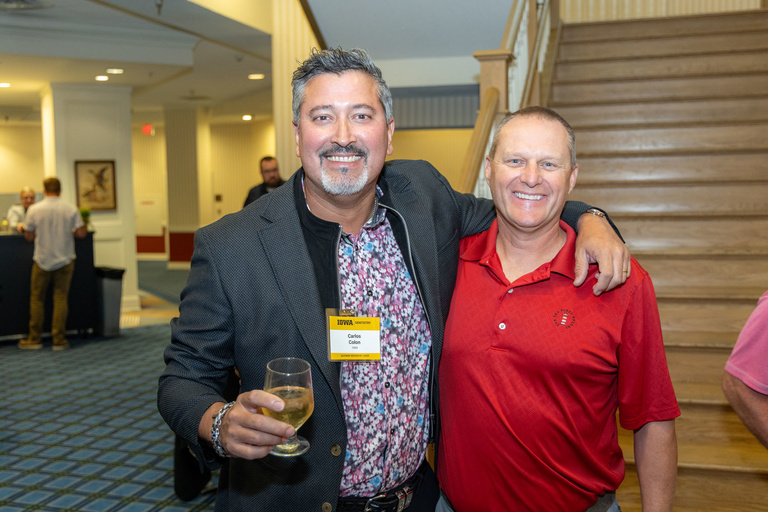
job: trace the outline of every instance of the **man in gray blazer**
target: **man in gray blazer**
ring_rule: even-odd
[[[384,161],[392,151],[393,120],[391,95],[379,71],[364,51],[334,49],[314,52],[293,74],[294,132],[302,167],[282,186],[252,206],[198,230],[188,283],[182,294],[179,317],[172,321],[172,341],[165,353],[167,367],[159,382],[158,408],[172,429],[187,441],[202,464],[215,468],[225,460],[215,510],[292,511],[433,510],[439,494],[436,479],[425,459],[427,445],[438,436],[437,366],[456,273],[460,238],[487,229],[494,217],[493,202],[455,192],[437,170],[424,161]],[[300,431],[312,444],[308,452],[294,458],[270,455],[272,448],[293,434],[295,428],[262,414],[262,408],[280,411],[285,402],[262,390],[266,365],[271,359],[288,356],[304,359],[312,365],[315,411]],[[623,283],[621,270],[629,264],[629,253],[603,217],[582,214],[588,206],[576,203],[567,207],[563,217],[582,231],[575,285],[583,283],[589,259],[597,259],[602,275],[595,287],[596,294]],[[380,322],[378,360],[330,362],[329,317],[340,309]],[[228,372],[235,366],[241,378],[241,394],[229,404],[223,397]]]

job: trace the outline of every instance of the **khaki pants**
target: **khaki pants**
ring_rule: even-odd
[[[45,271],[34,262],[31,277],[29,336],[29,342],[40,342],[42,333],[45,313],[44,308],[45,300],[49,286],[53,281],[53,304],[52,333],[54,345],[65,345],[67,341],[65,335],[68,312],[68,296],[75,263],[74,261],[54,271]]]

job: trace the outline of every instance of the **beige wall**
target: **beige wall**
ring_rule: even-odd
[[[677,16],[734,11],[761,9],[761,0],[594,0],[560,0],[560,10],[563,21],[567,23],[613,20],[656,17]]]
[[[301,165],[296,153],[296,144],[292,126],[291,95],[291,80],[298,63],[309,57],[311,49],[319,45],[314,35],[298,0],[274,0],[273,10],[272,57],[273,117],[276,133],[276,149],[281,175],[285,178]]]
[[[250,187],[262,182],[257,163],[261,157],[275,154],[275,130],[273,124],[269,119],[247,123],[211,125],[211,164],[214,193],[222,195],[222,201],[214,206],[217,217],[239,210]],[[163,126],[155,125],[155,135],[143,135],[139,126],[132,129],[133,169],[133,186],[136,222],[137,235],[161,235],[163,227],[167,227],[167,181],[165,131]],[[41,126],[0,126],[0,194],[17,194],[21,187],[28,185],[39,191],[44,177]],[[295,169],[281,169],[284,175],[289,176]]]
[[[189,0],[193,3],[212,11],[235,20],[241,23],[252,27],[266,33],[273,33],[272,20],[272,0]]]
[[[40,125],[32,126],[10,125],[12,126],[0,126],[0,194],[18,194],[22,186],[30,186],[37,191],[41,192],[44,175],[42,133]]]
[[[212,187],[214,195],[221,195],[222,200],[214,204],[216,218],[240,210],[249,188],[261,182],[261,177],[258,168],[259,160],[264,156],[275,154],[275,129],[270,119],[247,123],[215,124],[210,126]],[[167,181],[165,131],[163,126],[155,126],[155,136],[143,135],[139,127],[133,128],[134,190],[136,209],[136,223],[137,235],[161,235],[163,227],[167,227]],[[296,169],[284,169],[282,173],[289,175]]]
[[[167,206],[167,180],[166,157],[165,130],[163,126],[156,126],[154,135],[144,135],[139,126],[132,129],[134,194],[137,234],[158,236],[163,233],[162,229],[167,226],[168,219]]]
[[[214,192],[221,195],[222,200],[215,205],[217,217],[240,210],[249,189],[262,181],[259,169],[259,160],[265,156],[275,156],[275,132],[273,122],[266,120],[247,123],[216,125],[211,126],[212,150],[212,167],[214,179]],[[281,169],[281,174],[285,176],[290,175],[295,169]]]
[[[393,136],[393,154],[387,159],[420,159],[429,161],[446,177],[454,188],[458,187],[461,168],[469,143],[472,131],[471,129],[437,129],[433,130],[396,130]]]

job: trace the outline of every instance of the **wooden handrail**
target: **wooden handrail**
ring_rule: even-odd
[[[462,168],[459,182],[460,184],[459,191],[465,193],[471,193],[474,191],[480,168],[485,155],[485,149],[491,133],[499,102],[499,90],[495,88],[489,88],[486,93],[472,133],[467,152]]]
[[[550,95],[559,46],[562,33],[563,22],[558,16],[556,23],[556,28],[554,36],[551,35],[548,47],[548,53],[542,73],[541,82],[541,91],[540,104],[545,107],[549,106]]]
[[[539,54],[544,51],[549,40],[549,31],[543,30],[550,19],[559,21],[559,0],[546,0],[542,6],[541,15],[537,25],[535,1],[529,0],[514,0],[499,49],[475,52],[474,56],[481,61],[481,108],[474,126],[467,152],[461,170],[458,190],[465,193],[472,193],[475,189],[482,165],[489,139],[492,133],[494,121],[499,113],[515,110],[520,106],[527,106],[540,79],[538,70]],[[519,36],[526,7],[529,9],[528,36],[527,48],[530,56],[523,86],[522,105],[509,105],[509,67],[514,58],[515,45]],[[557,14],[549,11],[554,8],[558,9]],[[550,27],[558,25],[554,21]]]
[[[541,50],[544,37],[550,34],[545,34],[544,28],[548,21],[548,11],[550,4],[550,0],[545,0],[541,8],[539,22],[537,28],[537,34],[534,49],[530,52],[529,63],[520,107],[530,106],[534,83],[537,83],[538,71],[539,54]],[[536,13],[529,13],[529,16],[534,15]]]
[[[499,49],[513,50],[514,44],[517,38],[523,16],[526,0],[516,0],[511,10],[508,19]]]

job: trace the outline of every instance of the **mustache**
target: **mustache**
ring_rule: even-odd
[[[322,157],[324,157],[336,154],[340,154],[355,153],[367,158],[368,154],[367,150],[358,146],[353,143],[343,147],[333,142],[332,147],[322,151],[319,155]]]

